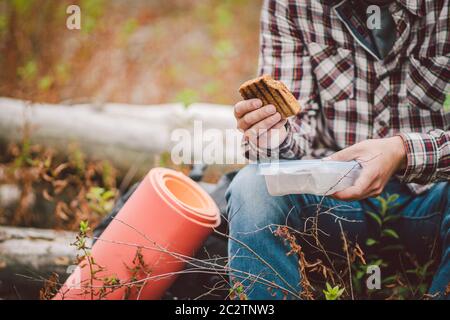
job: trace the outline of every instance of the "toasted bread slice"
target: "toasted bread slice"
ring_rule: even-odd
[[[262,76],[248,81],[240,86],[239,91],[242,97],[247,100],[248,99],[256,98],[261,99],[264,105],[270,104],[274,105],[283,118],[286,118],[297,114],[301,109],[297,100],[283,83],[274,79],[268,75],[264,75]]]

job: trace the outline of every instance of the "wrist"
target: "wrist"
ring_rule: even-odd
[[[396,169],[398,170],[402,170],[406,168],[407,160],[407,155],[403,139],[401,136],[395,136],[391,138],[388,138],[392,140],[392,149],[394,153],[394,157],[396,165]]]

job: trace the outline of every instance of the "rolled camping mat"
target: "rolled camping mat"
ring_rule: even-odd
[[[159,299],[175,280],[177,273],[183,270],[187,260],[192,257],[208,236],[220,223],[220,212],[211,197],[192,180],[181,173],[170,169],[154,168],[149,173],[93,246],[91,252],[92,259],[85,259],[81,261],[54,298],[75,300],[96,299]]]

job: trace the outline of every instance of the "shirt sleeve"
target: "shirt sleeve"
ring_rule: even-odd
[[[269,74],[274,78],[284,82],[300,103],[302,110],[296,117],[289,118],[286,127],[288,135],[279,147],[271,149],[262,149],[244,138],[243,145],[246,157],[253,160],[261,160],[266,158],[299,159],[311,153],[312,145],[316,132],[316,119],[319,107],[317,100],[317,90],[311,67],[310,59],[299,29],[293,21],[286,1],[278,0],[265,0],[262,7],[261,20],[259,70],[259,75]]]
[[[450,181],[450,131],[445,131],[438,128],[427,133],[401,133],[407,155],[407,162],[406,169],[401,179],[405,182],[412,182],[421,184],[425,184],[438,181]]]

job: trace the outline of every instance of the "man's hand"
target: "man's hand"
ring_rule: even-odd
[[[406,154],[401,137],[397,136],[389,138],[366,140],[333,154],[329,159],[339,161],[347,161],[356,160],[360,162],[363,168],[361,173],[354,185],[332,195],[336,199],[349,201],[363,199],[374,196],[378,196],[383,190],[390,177],[398,170],[404,168],[406,164]]]
[[[276,148],[285,140],[287,133],[285,126],[287,120],[282,120],[280,113],[278,113],[273,105],[262,106],[262,101],[259,99],[252,99],[248,100],[244,100],[237,103],[234,108],[234,114],[237,121],[237,128],[244,133],[244,136],[248,138],[251,142],[261,148]]]

